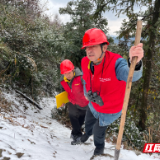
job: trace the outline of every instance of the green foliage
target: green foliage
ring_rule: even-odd
[[[145,142],[146,142],[144,138],[144,133],[146,136],[147,132],[146,131],[144,132],[139,131],[139,130],[136,125],[134,120],[134,116],[132,112],[133,111],[128,110],[126,118],[124,132],[122,140],[122,144],[126,145],[123,147],[128,148],[133,148],[137,150],[142,150]],[[107,130],[107,137],[108,139],[108,136],[113,143],[114,136],[118,137],[119,127],[120,121],[120,117],[119,119],[112,123]]]
[[[58,83],[58,70],[57,65],[62,54],[60,50],[63,43],[59,43],[63,40],[62,33],[61,24],[56,22],[51,22],[47,17],[39,15],[41,11],[38,5],[38,1],[33,2],[29,0],[28,3],[24,2],[12,2],[4,1],[0,5],[0,11],[1,15],[0,19],[2,23],[0,25],[0,60],[1,62],[0,67],[1,73],[0,71],[1,82],[9,87],[11,87],[22,90],[33,97],[31,98],[36,98],[37,95],[44,95],[49,94],[53,95]]]
[[[125,126],[124,136],[123,137],[124,141],[127,140],[128,144],[129,145],[136,149],[140,149],[139,150],[143,149],[143,148],[145,141],[143,136],[144,134],[144,132],[140,132],[135,123],[134,116],[133,118],[133,113],[129,110],[128,109],[127,116]]]

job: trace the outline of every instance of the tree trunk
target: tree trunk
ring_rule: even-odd
[[[151,25],[149,33],[149,45],[148,50],[145,55],[146,59],[146,66],[144,78],[143,89],[142,102],[140,108],[140,114],[139,127],[143,130],[145,130],[146,126],[145,124],[147,117],[146,109],[147,107],[147,103],[149,87],[150,80],[152,69],[152,59],[153,55],[155,52],[155,47],[156,31],[158,26],[156,24],[157,20],[158,22],[160,7],[160,0],[156,0],[155,3],[153,16],[151,22],[150,26]]]

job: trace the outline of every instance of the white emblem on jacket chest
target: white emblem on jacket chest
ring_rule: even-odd
[[[100,82],[104,82],[111,81],[111,78],[99,78]]]

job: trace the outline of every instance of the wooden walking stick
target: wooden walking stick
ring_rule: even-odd
[[[128,103],[130,95],[131,88],[133,75],[135,68],[137,60],[138,57],[133,57],[132,60],[130,67],[127,81],[126,86],[125,95],[123,105],[121,119],[119,132],[116,146],[115,151],[114,160],[118,160],[119,158],[121,142],[123,134],[125,122],[126,117],[126,113],[128,105]],[[135,46],[139,44],[140,42],[142,27],[142,22],[143,21],[139,20],[137,22],[137,27],[136,31],[135,42],[134,44]]]

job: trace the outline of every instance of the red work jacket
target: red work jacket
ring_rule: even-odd
[[[74,78],[72,82],[71,87],[68,85],[68,83],[63,80],[60,82],[66,92],[68,92],[68,97],[69,101],[73,104],[76,104],[80,106],[80,107],[84,107],[88,105],[89,101],[88,102],[84,96],[83,87],[83,85],[81,80],[81,76],[78,76],[74,77]]]
[[[110,114],[112,113],[116,113],[122,110],[123,103],[124,99],[126,83],[125,81],[119,81],[116,76],[115,66],[117,58],[121,58],[122,57],[118,54],[113,53],[109,51],[106,51],[105,56],[102,61],[99,65],[94,65],[94,73],[93,75],[89,67],[90,62],[88,58],[86,57],[83,58],[81,62],[81,65],[83,73],[83,79],[84,79],[86,83],[85,88],[86,86],[87,93],[91,88],[92,92],[99,92],[104,104],[103,106],[99,106],[99,105],[93,102],[91,102],[93,106],[96,111],[102,113],[106,113]],[[102,72],[103,69],[103,74]]]

